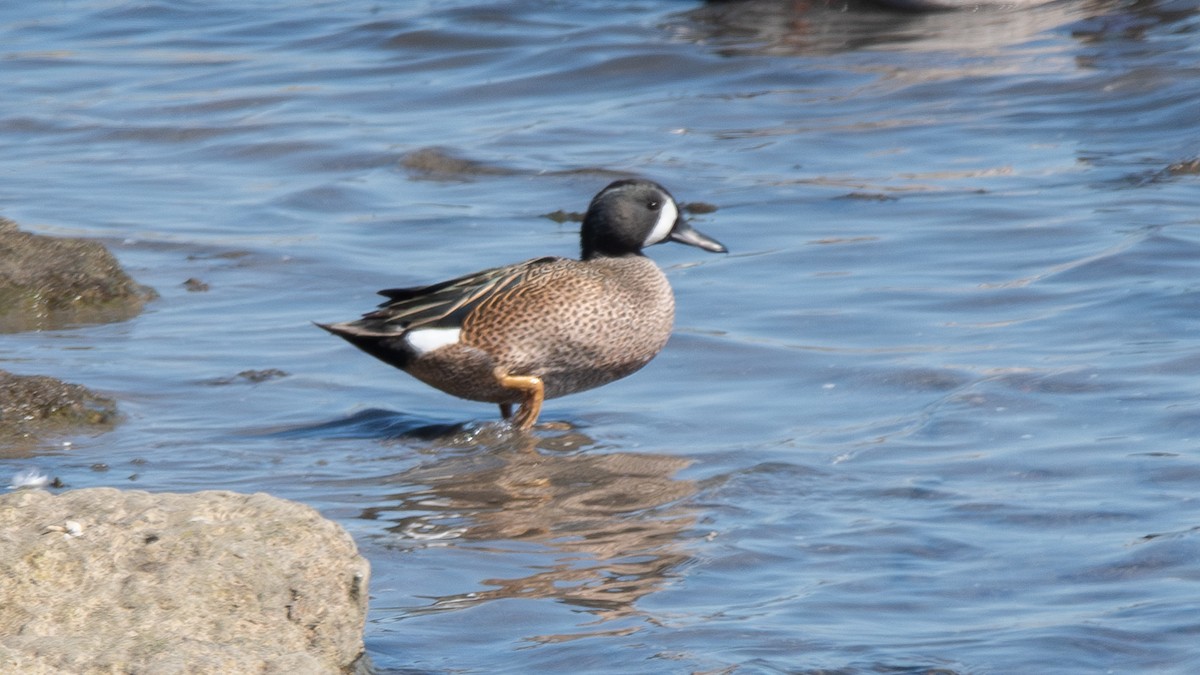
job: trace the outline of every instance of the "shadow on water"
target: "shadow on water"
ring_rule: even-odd
[[[375,439],[432,441],[468,431],[473,427],[473,423],[438,423],[422,417],[378,408],[370,408],[345,417],[309,425],[295,426],[263,434],[265,438],[294,439],[316,438],[325,439]]]
[[[344,417],[315,423],[264,431],[259,436],[270,439],[313,439],[338,440],[371,439],[389,442],[417,441],[433,444],[433,450],[453,448],[463,449],[501,447],[514,444],[524,447],[531,442],[536,449],[561,451],[594,444],[593,440],[579,433],[568,422],[550,422],[536,424],[533,434],[516,431],[508,423],[498,419],[491,421],[439,422],[417,415],[379,408],[369,408]]]

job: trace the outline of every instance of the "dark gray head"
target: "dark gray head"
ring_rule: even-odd
[[[719,242],[697,231],[683,220],[678,205],[666,189],[652,181],[636,179],[615,181],[599,192],[590,203],[581,229],[582,259],[639,255],[644,247],[670,240],[698,247],[711,252],[726,252],[726,248]]]

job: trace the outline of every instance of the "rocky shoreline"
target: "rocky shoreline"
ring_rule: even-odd
[[[304,673],[367,673],[362,633],[366,615],[369,566],[345,530],[306,506],[268,495],[213,491],[182,495],[96,487],[53,494],[43,489],[22,488],[0,496],[0,663],[0,672],[41,673],[217,672]],[[56,329],[132,319],[156,294],[133,280],[102,244],[81,239],[49,237],[21,231],[14,222],[0,217],[0,333]],[[23,454],[59,435],[104,432],[120,421],[117,403],[82,386],[39,375],[18,375],[0,369],[0,455]]]

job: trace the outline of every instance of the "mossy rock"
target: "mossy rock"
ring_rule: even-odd
[[[140,312],[145,302],[155,297],[153,290],[138,284],[122,269],[113,255],[101,243],[75,238],[60,238],[21,232],[13,221],[0,217],[0,333],[63,328],[79,324],[102,323],[127,320]]]
[[[46,436],[107,431],[114,425],[117,418],[117,408],[114,401],[94,393],[80,385],[65,383],[54,378],[42,376],[23,376],[0,370],[0,455],[5,445],[22,445],[36,442]]]

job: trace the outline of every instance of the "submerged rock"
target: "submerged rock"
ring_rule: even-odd
[[[481,161],[460,156],[445,148],[435,147],[425,147],[405,154],[400,161],[401,166],[416,176],[436,180],[464,180],[481,176],[504,176],[519,175],[521,171],[507,167],[489,164]]]
[[[440,181],[468,181],[483,177],[509,177],[514,176],[537,177],[594,176],[601,179],[635,178],[636,174],[630,172],[599,167],[581,167],[572,169],[548,171],[538,168],[516,168],[467,157],[455,149],[434,146],[420,148],[404,154],[399,161],[400,167],[407,171],[413,178]]]
[[[66,383],[51,377],[17,375],[0,369],[0,456],[4,446],[37,440],[48,435],[106,431],[115,423],[117,416],[116,404],[112,400],[94,393],[80,385]]]
[[[255,384],[289,376],[288,372],[275,368],[267,368],[269,369],[249,370],[240,371],[236,376],[226,377],[221,377],[206,381],[207,384],[216,385],[226,385],[238,383],[251,383]]]
[[[153,291],[136,283],[125,273],[111,253],[100,243],[81,239],[50,237],[20,231],[13,221],[0,217],[0,333],[42,329],[55,329],[83,323],[101,323],[125,320],[137,314],[145,302],[155,296]]]
[[[366,669],[362,636],[367,602],[368,565],[344,530],[309,507],[267,495],[212,491],[189,494],[160,494],[93,487],[56,495],[40,490],[24,490],[0,496],[0,646],[0,672],[41,673],[349,673]]]

